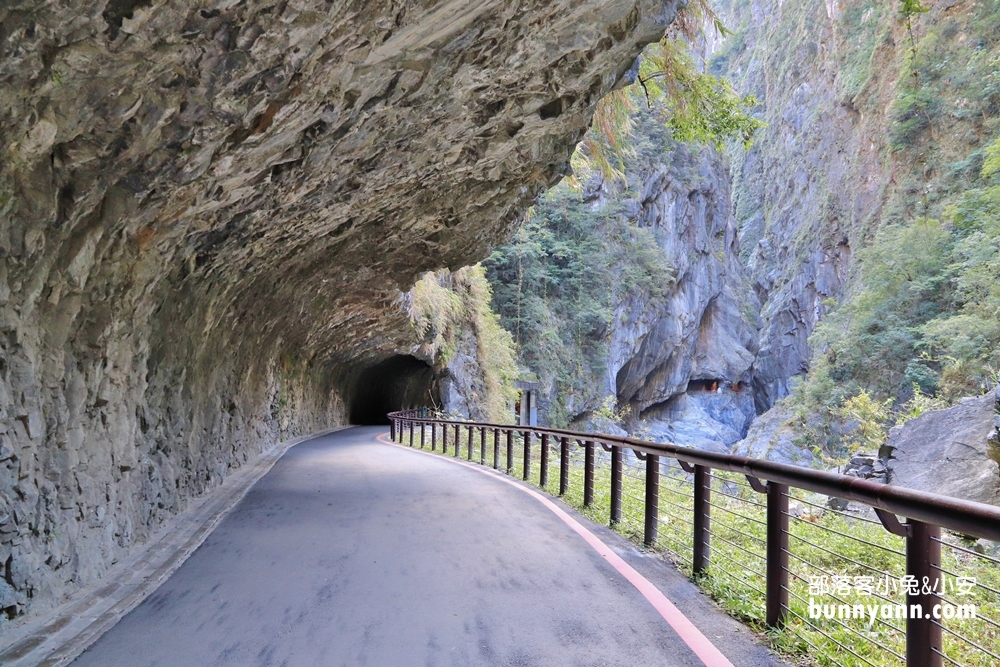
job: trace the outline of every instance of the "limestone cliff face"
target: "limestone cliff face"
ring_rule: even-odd
[[[692,171],[681,168],[695,148],[663,155],[663,168],[644,174],[640,200],[633,203],[637,220],[654,228],[666,258],[677,268],[676,282],[666,304],[647,303],[639,294],[622,304],[612,326],[608,389],[647,421],[652,436],[712,448],[730,446],[746,434],[749,421],[788,394],[795,379],[810,370],[809,336],[830,307],[849,293],[854,249],[865,245],[901,185],[899,157],[889,146],[888,116],[900,67],[902,30],[891,2],[790,3],[779,0],[725,0],[718,3],[719,13],[735,35],[704,45],[711,73],[727,77],[741,94],[753,94],[761,104],[758,113],[768,125],[756,135],[752,149],[728,151],[728,166],[701,155],[704,165]],[[756,429],[751,449],[763,454],[781,419],[768,419],[769,430]],[[809,453],[787,442],[781,458],[809,459]],[[703,380],[717,380],[722,394],[703,392]]]
[[[323,1],[38,3],[14,0],[0,9],[0,428],[0,576],[14,592],[4,597],[8,616],[44,606],[99,574],[170,515],[276,438],[340,422],[351,407],[350,388],[365,367],[417,343],[396,298],[423,270],[472,263],[507,234],[525,202],[559,178],[598,98],[618,83],[644,44],[660,37],[679,3],[675,0],[590,0],[582,2],[449,1],[433,3],[380,0],[357,4]]]
[[[646,110],[635,113],[636,154],[626,161],[626,188],[611,188],[598,177],[591,178],[580,194],[564,193],[588,213],[607,221],[608,245],[620,244],[619,235],[649,236],[648,246],[581,261],[564,280],[585,281],[592,271],[587,262],[615,261],[606,277],[612,283],[625,281],[639,269],[653,263],[660,267],[655,287],[647,286],[648,277],[631,284],[610,284],[605,288],[614,294],[610,309],[588,345],[572,348],[572,371],[549,363],[535,368],[544,389],[546,403],[559,402],[571,427],[607,430],[606,409],[610,398],[620,411],[627,408],[624,426],[633,433],[715,450],[724,449],[744,436],[755,411],[751,387],[759,324],[756,295],[748,289],[739,254],[739,240],[732,212],[728,162],[713,149],[674,142],[657,113]],[[541,298],[552,306],[541,311],[549,326],[531,329],[523,344],[535,354],[550,350],[548,338],[580,330],[574,319],[582,316],[559,301],[576,298],[557,291]],[[541,240],[549,233],[559,239],[542,261],[547,266],[563,266],[561,242],[573,247],[573,237],[560,235],[567,220],[555,214],[551,227],[535,230]],[[522,274],[509,268],[502,259],[492,275],[499,291],[510,291],[512,280],[520,287]],[[540,201],[536,218],[548,220],[552,211],[568,207],[564,198]],[[506,259],[539,252],[527,238],[525,244],[500,251]],[[514,300],[509,294],[500,302],[509,326],[516,326]],[[589,354],[600,359],[579,363]],[[544,291],[543,282],[532,287]]]
[[[735,214],[739,227],[744,261],[761,304],[762,329],[754,380],[760,411],[789,393],[789,379],[808,371],[811,353],[807,339],[828,308],[826,299],[840,300],[848,282],[853,249],[861,246],[880,217],[892,171],[884,114],[894,82],[895,52],[891,32],[886,32],[890,3],[878,3],[865,14],[844,19],[843,11],[860,12],[860,2],[784,3],[779,0],[735,0],[724,4],[722,16],[736,34],[715,53],[712,70],[729,77],[742,94],[754,94],[762,104],[761,113],[767,124],[748,153],[734,152],[733,185]],[[859,58],[865,65],[852,66]]]
[[[635,133],[659,145],[660,154],[632,173],[639,196],[624,207],[638,225],[653,228],[665,261],[675,268],[675,281],[662,304],[634,292],[619,305],[611,321],[607,371],[602,390],[631,408],[636,423],[629,425],[659,438],[715,449],[729,447],[745,436],[753,416],[768,411],[810,367],[810,335],[830,307],[850,292],[854,249],[865,246],[901,187],[899,155],[890,148],[888,110],[894,100],[902,50],[896,46],[904,36],[892,2],[789,3],[778,0],[722,0],[717,8],[734,35],[704,45],[710,71],[729,79],[741,94],[753,94],[761,104],[757,112],[768,125],[758,133],[750,150],[733,149],[724,161],[699,148],[677,146],[641,122]],[[784,419],[770,418],[754,431],[754,441],[743,447],[767,456],[772,438],[779,436],[783,460],[811,458],[780,429]],[[585,418],[601,397],[588,395],[566,400]]]
[[[997,98],[991,83],[996,68],[977,64],[997,23],[996,7],[979,3],[930,3],[930,11],[913,20],[911,35],[900,20],[896,1],[837,0],[824,3],[791,3],[778,0],[726,0],[720,13],[736,34],[718,46],[709,63],[713,72],[728,76],[742,93],[753,93],[762,103],[761,115],[768,124],[747,154],[733,153],[734,206],[748,275],[762,304],[760,350],[754,366],[754,383],[760,412],[788,393],[795,378],[810,370],[810,356],[826,350],[811,350],[807,340],[831,304],[846,301],[866,288],[854,260],[855,253],[869,244],[877,229],[894,224],[908,225],[920,217],[947,219],[947,209],[980,183],[983,147],[995,137]],[[754,429],[740,450],[787,460],[806,460],[810,457],[785,426],[791,412],[783,406],[784,421],[774,416]],[[829,433],[831,442],[839,439],[837,424],[819,424],[819,415],[808,415],[804,430]],[[912,100],[929,100],[925,108]]]
[[[730,0],[717,3],[721,15],[735,35],[705,46],[711,72],[729,78],[741,94],[754,94],[761,104],[758,112],[766,123],[750,150],[728,150],[728,164],[692,147],[662,153],[660,167],[647,165],[639,177],[641,197],[626,206],[639,224],[653,227],[666,260],[676,268],[676,282],[663,305],[634,294],[621,304],[612,323],[606,390],[647,422],[646,430],[656,437],[716,449],[729,446],[745,436],[750,421],[789,393],[794,378],[808,372],[811,354],[808,338],[831,304],[841,300],[849,289],[854,248],[863,246],[882,219],[899,167],[888,143],[886,111],[893,99],[899,54],[895,41],[901,31],[889,2],[788,3],[777,0]],[[722,392],[704,392],[705,381]],[[649,135],[648,127],[635,134]]]
[[[732,215],[727,166],[721,158],[707,149],[674,144],[643,179],[640,198],[625,204],[635,215],[638,224],[652,229],[665,261],[673,270],[674,282],[663,299],[650,301],[635,293],[616,307],[609,348],[609,379],[621,405],[629,405],[634,416],[647,422],[643,427],[633,422],[632,429],[643,428],[655,437],[689,445],[719,448],[741,439],[755,412],[749,384],[756,349],[756,304],[753,295],[745,292],[736,227]]]

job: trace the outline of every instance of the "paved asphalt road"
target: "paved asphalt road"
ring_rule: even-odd
[[[702,664],[637,590],[562,521],[520,490],[451,462],[373,440],[384,428],[364,427],[338,432],[294,446],[256,485],[177,572],[74,662],[73,667],[180,666],[286,666],[291,667],[448,665],[685,666]],[[683,580],[656,582],[684,610],[697,609],[692,619],[739,666],[777,664],[731,620],[716,612]],[[623,541],[612,546],[641,560],[642,556]],[[618,538],[606,530],[598,534],[609,543]]]

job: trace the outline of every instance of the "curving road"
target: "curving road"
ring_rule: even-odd
[[[184,666],[240,666],[548,665],[697,666],[703,664],[637,589],[564,522],[520,489],[447,460],[374,440],[385,428],[363,428],[337,432],[294,446],[248,493],[185,564],[164,584],[78,658],[73,667]],[[738,624],[716,611],[686,580],[657,559],[644,557],[616,535],[578,518],[676,602],[736,666],[777,665],[765,650],[753,644]]]

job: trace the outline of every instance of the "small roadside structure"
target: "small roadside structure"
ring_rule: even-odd
[[[516,423],[520,425],[538,425],[538,398],[540,394],[541,383],[523,376],[513,383],[515,387],[519,392],[519,396],[513,407]]]

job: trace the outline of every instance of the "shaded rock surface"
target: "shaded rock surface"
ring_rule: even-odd
[[[717,391],[691,391],[680,394],[644,414],[645,425],[639,430],[659,441],[665,441],[705,450],[726,453],[732,445],[743,439],[755,415],[753,399],[749,391],[736,392],[731,388],[722,388]]]
[[[622,405],[630,405],[634,414],[640,414],[684,392],[691,380],[720,381],[729,386],[748,381],[756,349],[754,322],[749,322],[745,304],[749,304],[751,318],[755,313],[751,295],[742,294],[743,273],[739,262],[737,230],[732,216],[726,163],[712,151],[680,145],[664,155],[670,162],[658,165],[643,180],[640,200],[630,203],[639,225],[651,228],[675,279],[665,298],[653,303],[635,294],[616,307],[609,348],[608,379]]]
[[[891,430],[884,450],[888,456],[890,484],[981,502],[1000,504],[1000,477],[997,463],[989,457],[987,441],[994,429],[995,401],[993,394],[987,396],[965,399],[951,408],[929,411]]]
[[[761,114],[767,123],[748,152],[734,152],[733,177],[734,207],[746,269],[761,303],[762,326],[754,376],[759,412],[790,392],[790,379],[809,371],[809,336],[828,308],[827,299],[840,300],[846,288],[854,248],[859,247],[881,214],[893,167],[885,131],[883,110],[891,99],[891,74],[878,68],[886,54],[879,50],[872,58],[871,89],[883,88],[881,108],[858,110],[845,90],[850,72],[841,59],[859,48],[857,36],[844,30],[838,3],[784,3],[780,0],[737,0],[722,8],[723,19],[741,35],[715,61],[713,69],[730,77],[742,94],[753,94],[762,104]],[[880,15],[870,13],[862,27],[865,34],[876,29]]]
[[[42,608],[100,574],[171,515],[274,440],[343,421],[352,387],[365,368],[417,344],[397,298],[423,270],[473,263],[507,235],[525,203],[560,177],[597,99],[618,83],[645,43],[660,38],[679,4],[673,0],[546,2],[266,2],[37,3],[15,0],[0,7],[0,562],[0,596],[9,615]]]

